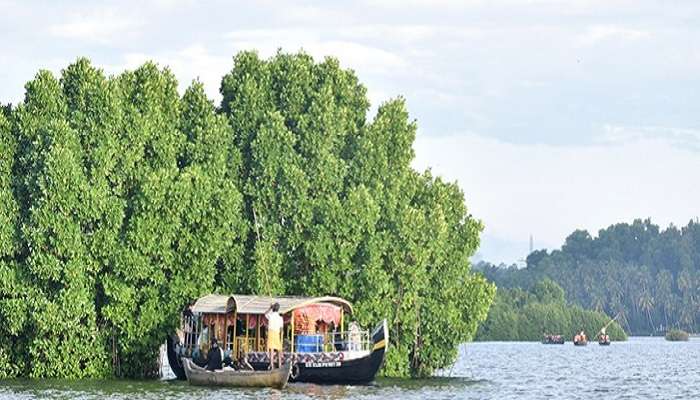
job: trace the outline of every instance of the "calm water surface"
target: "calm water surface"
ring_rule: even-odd
[[[596,398],[615,399],[700,399],[700,339],[694,338],[687,342],[670,343],[660,338],[632,338],[627,342],[614,343],[608,347],[601,347],[594,343],[586,347],[575,347],[570,343],[563,345],[542,345],[538,343],[474,343],[461,347],[459,360],[451,370],[443,371],[441,377],[424,380],[399,380],[381,379],[371,386],[321,386],[305,384],[293,384],[281,391],[272,389],[250,390],[197,388],[188,386],[185,382],[165,381],[0,381],[0,399],[35,399],[44,398],[67,399],[284,399],[372,399],[399,398],[403,400],[422,399],[588,399]]]

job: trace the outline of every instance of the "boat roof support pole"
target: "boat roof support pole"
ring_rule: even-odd
[[[249,351],[248,345],[249,327],[249,314],[246,314],[246,320],[245,341],[244,345],[245,353],[248,353]]]
[[[232,339],[233,343],[232,348],[232,353],[234,357],[238,358],[237,347],[237,336],[236,338],[237,330],[237,310],[234,311],[233,326],[233,330]]]
[[[255,344],[256,351],[260,351],[260,315],[257,315],[256,326],[256,346]]]

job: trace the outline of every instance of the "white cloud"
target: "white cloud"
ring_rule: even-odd
[[[683,149],[700,150],[700,130],[696,129],[680,128],[657,126],[636,126],[614,125],[609,124],[604,126],[604,133],[599,142],[607,144],[621,144],[641,141],[662,139],[668,143]]]
[[[350,68],[369,73],[378,73],[389,74],[394,72],[398,69],[405,68],[408,64],[403,58],[396,54],[378,47],[365,45],[354,41],[334,39],[326,40],[321,37],[320,33],[308,30],[298,29],[271,29],[267,30],[241,30],[228,33],[225,37],[231,40],[234,47],[238,50],[257,49],[263,58],[271,56],[280,48],[291,52],[303,49],[315,58],[320,60],[327,56],[337,57],[345,68]]]
[[[90,12],[73,15],[68,22],[64,22],[52,25],[48,27],[49,34],[61,38],[74,39],[105,44],[115,40],[122,40],[128,37],[132,37],[135,32],[142,24],[140,20],[133,16],[123,16],[111,10],[98,10]]]
[[[651,34],[648,32],[640,30],[611,25],[598,25],[594,26],[588,27],[585,32],[578,37],[579,44],[588,46],[593,45],[606,40],[629,41],[635,41],[650,38]]]
[[[221,99],[219,89],[222,77],[233,67],[232,56],[219,56],[211,54],[206,47],[200,44],[195,44],[177,51],[152,54],[138,53],[127,53],[120,64],[105,67],[106,73],[117,74],[127,70],[133,70],[149,60],[158,63],[160,67],[168,67],[177,77],[181,94],[195,78],[203,83],[208,97],[218,103]]]
[[[533,234],[539,247],[558,248],[568,234],[579,228],[587,229],[593,233],[613,223],[648,217],[658,224],[665,225],[671,222],[681,225],[696,217],[700,200],[700,186],[691,178],[700,168],[700,153],[682,149],[666,140],[648,138],[612,145],[570,146],[566,147],[530,144],[511,144],[471,134],[442,137],[428,137],[419,135],[415,144],[416,158],[414,165],[420,169],[431,167],[435,173],[458,182],[464,191],[470,211],[486,224],[485,238],[510,243],[520,243],[521,255],[525,257],[529,235]],[[489,248],[488,243],[481,253],[484,258],[494,262],[516,260],[508,248],[498,253],[485,253]]]

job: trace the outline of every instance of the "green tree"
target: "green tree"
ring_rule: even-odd
[[[700,255],[700,227],[696,221],[690,221],[687,226],[678,228],[670,224],[664,231],[649,221],[637,219],[631,223],[618,223],[599,231],[597,237],[591,237],[586,231],[577,231],[568,237],[562,249],[547,253],[538,252],[533,254],[525,269],[509,269],[486,265],[479,266],[490,280],[500,286],[511,287],[520,286],[530,290],[538,280],[549,278],[561,285],[571,303],[620,316],[620,321],[634,334],[663,334],[662,326],[673,326],[691,330],[698,330],[698,305],[697,278]]]
[[[237,279],[250,292],[304,294],[338,293],[355,301],[359,320],[366,325],[386,316],[391,324],[391,347],[385,373],[389,375],[425,375],[454,361],[457,343],[473,336],[478,322],[484,319],[493,294],[490,284],[469,274],[469,256],[476,250],[481,225],[466,212],[463,195],[453,184],[444,184],[428,175],[418,175],[411,167],[416,126],[409,118],[402,98],[382,104],[372,122],[364,122],[369,105],[365,90],[351,71],[342,70],[333,58],[317,64],[306,54],[278,54],[270,60],[260,60],[255,53],[239,53],[231,72],[224,77],[221,90],[223,97],[221,108],[230,120],[243,161],[245,215],[250,225],[245,253],[252,267]]]
[[[527,292],[518,288],[512,289],[499,288],[494,305],[489,312],[488,318],[479,330],[476,340],[516,341],[537,341],[542,340],[543,334],[558,334],[570,339],[575,334],[583,330],[591,336],[596,335],[602,327],[606,325],[610,319],[605,313],[587,310],[575,305],[567,305],[562,288],[552,281],[546,279],[535,284],[532,290]],[[625,340],[627,336],[622,327],[615,321],[607,331],[613,340]]]
[[[25,286],[22,275],[22,270],[17,262],[18,254],[20,249],[19,214],[19,207],[16,200],[13,187],[15,181],[13,171],[17,142],[12,128],[10,109],[1,109],[0,114],[0,174],[0,318],[3,322],[0,326],[0,379],[17,376],[21,373],[27,360],[21,359],[13,349],[17,345],[24,345],[25,341],[20,339],[28,316],[27,312],[26,303],[22,294]]]
[[[150,63],[110,78],[83,58],[68,66],[58,79],[43,70],[27,86],[23,104],[0,109],[0,315],[0,378],[27,374],[36,377],[64,377],[153,376],[157,371],[157,352],[165,334],[176,328],[183,305],[204,294],[213,292],[305,295],[336,294],[356,302],[357,318],[364,326],[387,317],[392,330],[386,375],[426,375],[455,361],[458,344],[472,338],[493,299],[495,287],[471,272],[469,258],[476,250],[482,224],[470,215],[457,185],[411,169],[416,128],[401,97],[383,104],[371,122],[365,121],[369,106],[365,89],[352,71],[342,69],[335,58],[318,63],[306,54],[278,54],[267,61],[248,51],[235,56],[233,69],[221,80],[222,104],[217,110],[196,81],[180,97],[173,74]]]

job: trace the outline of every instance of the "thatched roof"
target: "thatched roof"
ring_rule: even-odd
[[[352,313],[352,304],[341,298],[329,296],[317,297],[307,297],[285,296],[276,297],[266,296],[242,295],[217,295],[211,294],[198,299],[192,307],[192,312],[199,313],[214,313],[221,314],[230,312],[235,310],[240,314],[264,314],[273,303],[280,303],[280,314],[285,314],[295,309],[301,308],[309,305],[321,303],[329,303],[344,308],[348,313]]]

